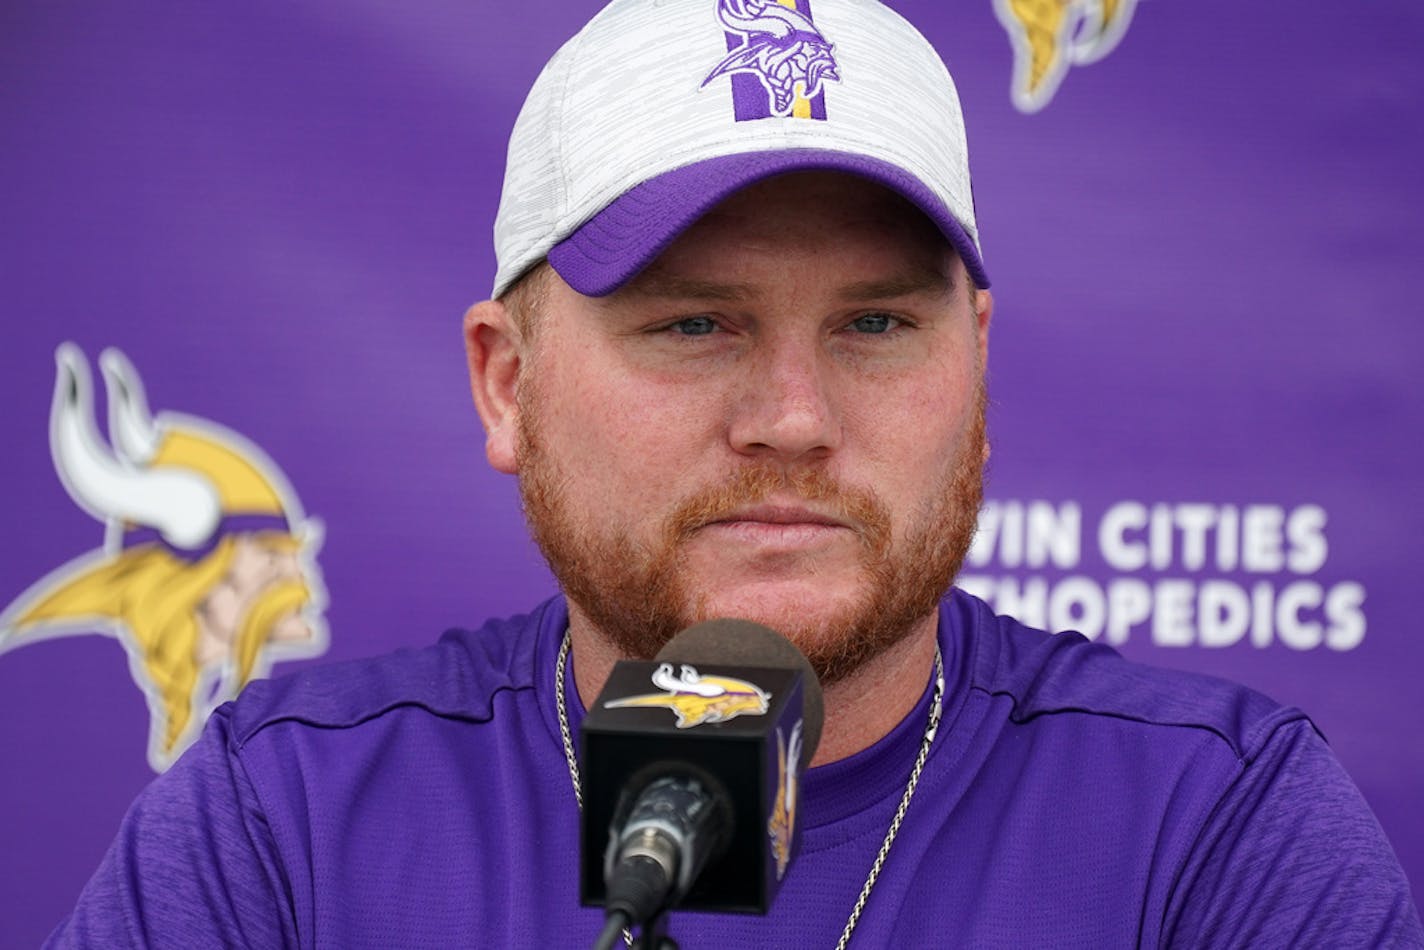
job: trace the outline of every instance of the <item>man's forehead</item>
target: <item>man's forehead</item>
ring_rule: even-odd
[[[941,244],[948,244],[936,224],[914,203],[890,188],[862,176],[840,171],[812,170],[778,174],[750,184],[734,192],[713,206],[686,229],[739,226],[751,222],[792,225],[803,218],[859,226],[873,222],[897,229],[909,229]]]
[[[916,206],[888,188],[856,176],[834,172],[800,172],[760,181],[730,196],[693,223],[650,264],[612,295],[620,299],[667,298],[735,301],[753,296],[761,287],[726,276],[726,265],[748,260],[780,260],[797,250],[829,256],[852,249],[856,261],[865,265],[844,270],[842,280],[826,289],[846,299],[891,298],[912,295],[946,295],[957,286],[964,266],[937,226]]]
[[[867,279],[851,279],[827,288],[830,293],[848,302],[917,296],[938,297],[950,295],[958,284],[956,274],[963,267],[947,247],[943,266],[926,266],[924,262],[907,260],[891,273]],[[736,302],[750,300],[764,289],[755,284],[702,278],[680,273],[659,259],[608,299],[612,301],[649,299],[668,300],[692,300]]]

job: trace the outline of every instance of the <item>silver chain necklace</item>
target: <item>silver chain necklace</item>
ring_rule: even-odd
[[[916,788],[940,722],[945,688],[944,669],[940,648],[936,642],[935,661],[935,684],[928,721],[917,756],[897,809],[840,938],[835,950],[845,950],[849,942],[898,832]],[[576,801],[581,811],[583,806],[580,773],[569,722],[565,696],[565,673],[571,646],[571,634],[566,630],[557,658],[555,692],[558,720],[565,755]],[[623,933],[626,946],[632,947],[632,934],[626,928]]]

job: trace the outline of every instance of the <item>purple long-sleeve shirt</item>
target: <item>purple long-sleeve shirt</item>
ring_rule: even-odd
[[[1404,874],[1365,803],[1303,713],[1219,680],[1138,666],[1074,634],[1052,636],[995,615],[981,602],[957,591],[942,604],[939,633],[947,677],[944,719],[914,798],[851,946],[1106,947],[1421,947],[1424,937]],[[555,655],[567,624],[566,604],[557,597],[526,616],[448,634],[432,648],[321,668],[252,686],[214,714],[201,741],[138,798],[74,912],[50,940],[53,947],[588,947],[600,928],[601,911],[578,906],[577,811],[554,710]],[[670,930],[683,947],[834,947],[888,828],[924,731],[930,693],[882,742],[846,760],[809,771],[803,782],[803,843],[771,912],[766,917],[673,913]],[[574,728],[583,716],[569,675]]]

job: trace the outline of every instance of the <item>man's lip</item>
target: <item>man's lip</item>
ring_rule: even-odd
[[[712,520],[708,524],[755,523],[786,525],[808,524],[847,528],[851,526],[842,519],[806,508],[792,505],[764,504],[737,510]]]

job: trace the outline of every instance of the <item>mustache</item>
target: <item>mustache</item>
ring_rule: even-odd
[[[756,463],[738,469],[721,482],[698,491],[678,504],[666,521],[667,540],[675,544],[686,540],[702,527],[725,518],[740,509],[765,502],[776,496],[782,499],[789,497],[816,503],[820,509],[845,522],[856,532],[868,551],[879,553],[888,549],[891,536],[891,521],[888,509],[872,491],[847,486],[822,468],[791,468],[767,463]]]

